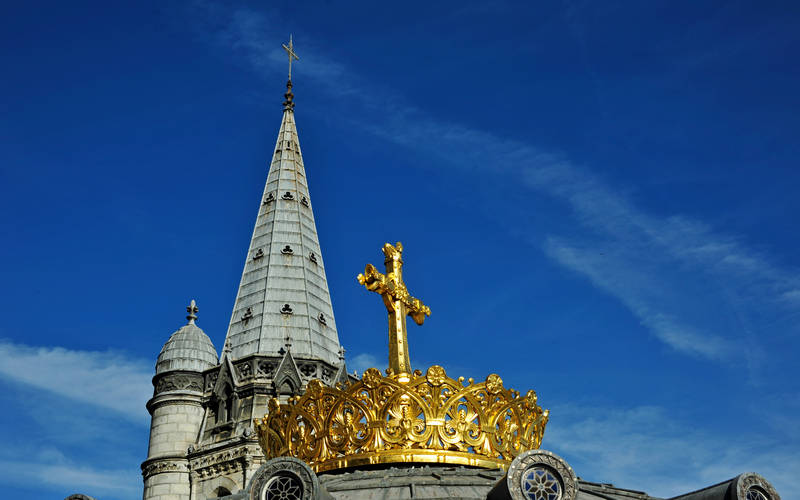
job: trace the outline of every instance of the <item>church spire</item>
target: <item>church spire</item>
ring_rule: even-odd
[[[291,78],[287,84],[283,115],[268,175],[226,338],[230,345],[232,359],[237,359],[253,354],[276,355],[288,343],[295,358],[320,359],[334,365],[338,364],[340,348],[308,186],[294,118]],[[298,60],[291,40],[285,47],[290,61]]]

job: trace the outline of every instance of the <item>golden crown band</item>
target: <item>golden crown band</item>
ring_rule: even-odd
[[[375,368],[366,369],[360,381],[330,388],[318,380],[311,380],[304,395],[290,398],[288,404],[281,404],[274,398],[269,401],[269,415],[255,421],[260,443],[268,459],[283,456],[292,456],[304,461],[317,472],[372,464],[393,463],[441,463],[506,469],[513,458],[525,451],[539,448],[550,412],[538,406],[536,393],[531,390],[524,397],[514,390],[504,388],[501,378],[495,374],[489,375],[484,382],[449,378],[441,366],[433,365],[424,376],[418,369],[413,375],[388,373],[385,377]]]

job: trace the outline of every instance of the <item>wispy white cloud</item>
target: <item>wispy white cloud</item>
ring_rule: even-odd
[[[782,268],[733,237],[714,230],[708,225],[684,216],[656,216],[648,214],[592,176],[562,162],[555,167],[526,170],[526,179],[532,187],[567,200],[585,229],[584,233],[568,238],[551,236],[544,241],[545,253],[564,266],[589,278],[594,285],[616,297],[632,311],[655,336],[677,350],[718,360],[744,356],[751,368],[763,355],[751,329],[760,330],[759,318],[768,309],[774,319],[796,313],[800,304],[792,301],[800,284],[800,276],[795,269]],[[737,320],[733,323],[723,324],[708,319],[724,315],[714,305],[721,305]],[[715,310],[715,315],[707,315],[708,310]]]
[[[705,223],[682,215],[654,216],[637,207],[627,198],[589,172],[564,161],[545,166],[533,166],[525,169],[523,175],[530,186],[557,196],[568,201],[575,214],[583,224],[604,236],[628,243],[631,247],[656,249],[662,257],[703,268],[709,273],[722,277],[744,281],[750,292],[745,295],[781,302],[800,290],[800,274],[795,270],[790,270],[777,266],[765,256],[753,251],[736,238],[716,231]]]
[[[55,498],[62,498],[74,493],[81,493],[108,499],[132,499],[141,497],[141,477],[136,470],[105,468],[95,468],[85,465],[78,465],[68,460],[60,450],[52,447],[47,447],[36,451],[30,450],[20,455],[21,450],[13,450],[16,456],[10,456],[9,450],[5,449],[0,458],[0,482],[23,488],[44,488],[52,490]]]
[[[119,353],[71,350],[59,347],[33,347],[0,340],[0,375],[10,380],[21,383],[99,408],[113,411],[135,422],[146,424],[149,418],[144,404],[152,394],[151,378],[153,371],[152,364],[130,359]]]
[[[372,85],[341,64],[324,57],[312,38],[303,37],[303,76],[331,95],[352,94],[349,105],[361,108],[359,125],[388,141],[437,155],[449,167],[464,170],[491,169],[497,178],[513,182],[565,203],[579,224],[571,226],[571,237],[553,236],[534,243],[558,263],[589,278],[594,285],[620,300],[656,338],[680,352],[720,361],[745,351],[741,348],[745,343],[752,358],[758,358],[760,350],[750,331],[765,304],[780,313],[800,309],[800,273],[780,266],[736,238],[719,232],[700,221],[682,215],[662,216],[651,215],[585,168],[573,164],[564,155],[543,151],[531,144],[435,118],[390,91]],[[241,53],[256,71],[267,77],[273,77],[285,68],[285,57],[274,41],[283,37],[266,16],[245,8],[229,12],[226,28],[212,36],[216,42]],[[703,315],[685,308],[711,299],[724,300],[740,319],[738,331],[699,318]],[[658,294],[651,291],[665,288],[663,282],[670,281],[673,294]],[[588,248],[608,248],[602,259]],[[687,283],[704,287],[703,291],[691,291]],[[680,271],[683,282],[674,277]]]
[[[211,20],[215,28],[204,30],[203,35],[210,38],[215,44],[240,54],[256,72],[273,77],[287,71],[287,53],[276,44],[276,40],[284,40],[288,36],[283,27],[274,24],[267,14],[247,8],[228,10],[209,2],[197,2],[197,7],[206,14],[206,21]],[[303,63],[295,70],[301,72],[304,80],[312,80],[318,84],[327,85],[329,90],[341,95],[354,93],[358,90],[348,77],[346,69],[343,65],[319,55],[321,51],[313,39],[302,36],[302,49],[297,51]]]
[[[376,367],[382,366],[377,362],[377,358],[373,355],[368,353],[361,353],[356,355],[352,358],[348,360],[347,364],[349,369],[351,370],[355,369],[359,374],[363,373],[367,368]]]
[[[737,352],[735,343],[731,340],[706,332],[702,332],[678,319],[679,310],[674,315],[664,310],[669,307],[670,297],[676,291],[663,283],[657,270],[653,269],[654,265],[642,263],[631,265],[632,258],[642,258],[630,255],[628,251],[614,252],[606,243],[603,253],[595,246],[588,248],[580,248],[571,246],[562,239],[551,237],[546,240],[544,247],[546,254],[562,265],[588,277],[594,285],[619,299],[657,338],[678,351],[712,359],[725,359]]]
[[[698,489],[734,477],[740,473],[753,471],[762,474],[786,497],[800,486],[796,471],[800,469],[800,458],[789,443],[779,443],[754,433],[734,438],[726,437],[707,429],[701,429],[681,416],[662,407],[647,406],[627,408],[584,407],[576,405],[563,405],[552,408],[552,414],[559,416],[548,425],[543,447],[562,455],[588,481],[606,482],[611,478],[620,487],[642,490],[657,497],[668,497]]]
[[[4,361],[0,366],[3,388],[0,402],[9,414],[14,415],[15,426],[4,425],[0,437],[4,444],[0,452],[0,482],[13,488],[53,491],[53,497],[60,498],[77,492],[108,499],[132,499],[141,497],[141,478],[136,468],[146,452],[148,419],[144,404],[149,394],[149,364],[129,359],[119,353],[71,350],[55,347],[34,347],[0,341],[0,354]]]

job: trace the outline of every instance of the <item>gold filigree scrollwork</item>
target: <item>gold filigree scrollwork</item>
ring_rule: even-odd
[[[365,371],[360,381],[331,388],[316,380],[311,381],[305,394],[290,399],[288,404],[280,405],[276,398],[269,402],[269,415],[255,421],[261,444],[267,457],[292,456],[302,459],[317,472],[369,464],[404,462],[440,463],[506,468],[513,458],[523,452],[540,446],[549,413],[537,405],[535,392],[530,391],[524,396],[513,390],[504,388],[500,377],[493,374],[481,383],[449,378],[441,366],[431,366],[424,376],[418,371],[402,379],[398,374],[383,375],[373,367]]]
[[[484,382],[450,378],[440,365],[431,366],[424,376],[419,370],[411,371],[407,343],[406,316],[411,316],[417,324],[423,324],[431,309],[409,294],[403,279],[402,244],[383,246],[385,275],[369,263],[358,279],[368,290],[381,294],[389,315],[389,366],[386,377],[376,368],[366,369],[360,381],[328,387],[318,380],[309,381],[305,394],[289,399],[288,404],[281,405],[276,398],[269,401],[269,415],[255,421],[260,443],[267,457],[292,456],[303,460],[317,472],[379,463],[445,463],[505,469],[518,454],[540,447],[549,412],[538,406],[535,391],[530,391],[523,397],[516,391],[504,388],[502,380],[497,374],[489,375]]]

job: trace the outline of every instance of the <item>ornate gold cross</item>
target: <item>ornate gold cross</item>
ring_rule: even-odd
[[[292,36],[290,34],[290,40],[288,46],[286,44],[282,44],[282,46],[287,53],[289,61],[289,67],[288,78],[291,82],[291,71],[292,63],[293,59],[299,61],[299,58],[294,51],[293,48]]]
[[[426,316],[430,316],[431,310],[418,299],[411,296],[408,291],[402,277],[402,245],[399,241],[395,247],[388,243],[384,244],[382,250],[385,256],[386,275],[382,274],[371,264],[367,264],[364,273],[358,275],[357,280],[369,290],[381,294],[389,315],[389,368],[396,374],[410,374],[411,370],[407,341],[406,315],[411,316],[418,325],[422,325]]]

